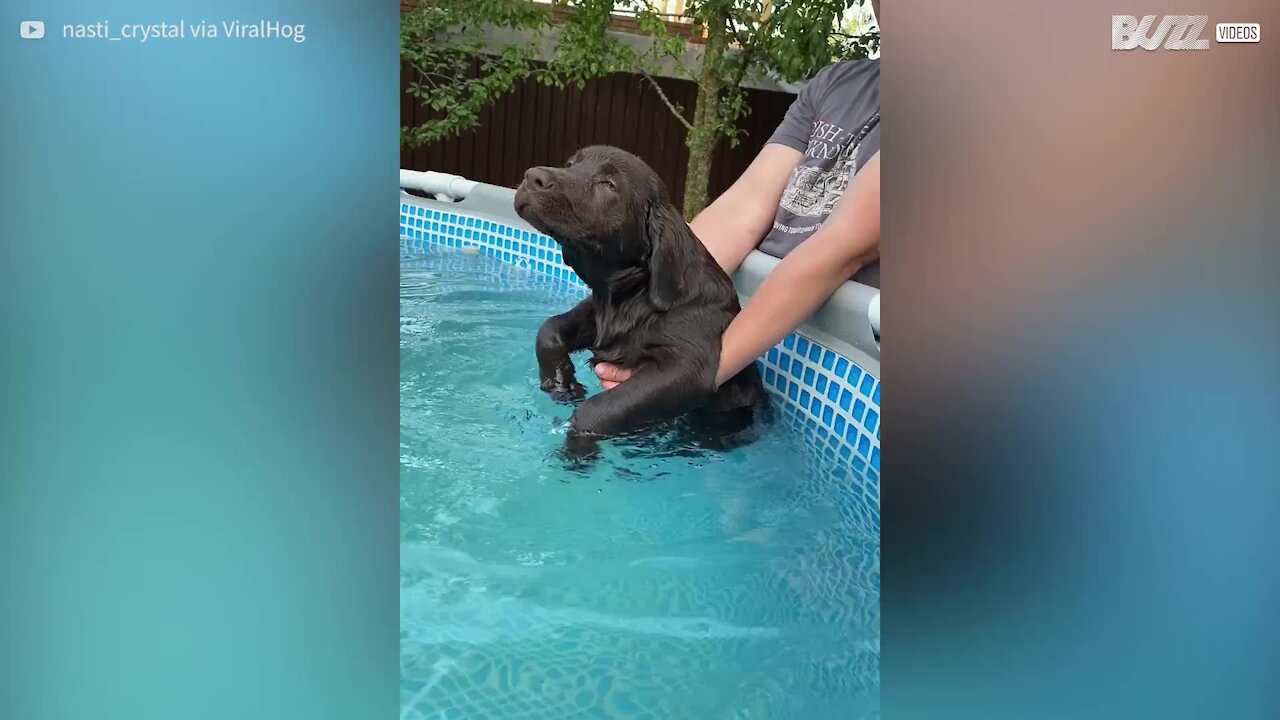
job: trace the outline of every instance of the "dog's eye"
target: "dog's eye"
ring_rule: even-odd
[[[615,183],[612,180],[605,178],[599,180],[599,184],[605,187],[611,191],[615,191],[616,193],[617,188]]]

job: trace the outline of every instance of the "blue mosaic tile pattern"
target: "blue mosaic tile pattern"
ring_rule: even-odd
[[[582,288],[586,293],[586,286],[564,262],[558,245],[554,240],[539,233],[463,214],[438,210],[402,203],[400,215],[400,237],[417,245],[438,244],[458,248],[475,245],[484,254],[564,281]]]
[[[829,462],[850,466],[867,480],[874,494],[868,498],[874,508],[879,508],[880,439],[879,379],[849,359],[798,333],[792,333],[759,360],[764,385],[775,395],[785,399],[783,406],[792,425],[816,441],[818,449]]]
[[[880,431],[880,378],[846,357],[801,334],[793,333],[757,362],[766,388],[777,398],[791,424],[815,442],[817,452],[834,467],[848,467],[867,482],[858,483],[861,501],[879,524]],[[457,248],[476,246],[481,253],[557,280],[583,296],[588,288],[563,261],[558,244],[546,235],[473,216],[402,202],[400,210],[401,243],[407,251],[433,244]]]

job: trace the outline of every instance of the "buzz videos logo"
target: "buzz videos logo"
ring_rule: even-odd
[[[1131,50],[1135,49],[1156,50],[1163,45],[1166,50],[1209,50],[1210,42],[1201,37],[1208,22],[1208,15],[1178,15],[1164,16],[1152,34],[1157,16],[1149,15],[1139,18],[1127,15],[1113,15],[1112,20],[1112,50]]]
[[[1203,37],[1210,18],[1206,15],[1169,15],[1165,16],[1147,15],[1140,17],[1129,15],[1112,15],[1112,49],[1123,51],[1139,49],[1151,51],[1159,49],[1175,51],[1203,51],[1210,49],[1210,39]],[[1255,43],[1260,41],[1260,26],[1255,23],[1221,23],[1216,26],[1215,39],[1220,43]]]

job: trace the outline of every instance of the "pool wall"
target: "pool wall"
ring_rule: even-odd
[[[880,294],[875,288],[847,282],[811,320],[757,360],[764,383],[794,427],[805,434],[827,461],[849,466],[865,483],[864,493],[878,508],[880,460],[880,400],[879,343],[868,315],[868,304]],[[464,199],[455,202],[428,199],[400,192],[400,234],[402,247],[412,253],[432,246],[476,248],[480,253],[562,282],[571,291],[585,296],[589,290],[563,260],[557,243],[528,225],[513,212],[511,189],[475,183]],[[778,260],[755,251],[733,278],[745,303]]]

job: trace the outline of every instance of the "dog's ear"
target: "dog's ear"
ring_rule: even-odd
[[[683,277],[691,261],[687,244],[690,239],[683,236],[689,232],[682,217],[670,202],[657,198],[648,205],[645,224],[648,245],[649,296],[653,305],[660,311],[667,311],[676,305],[684,294]]]

